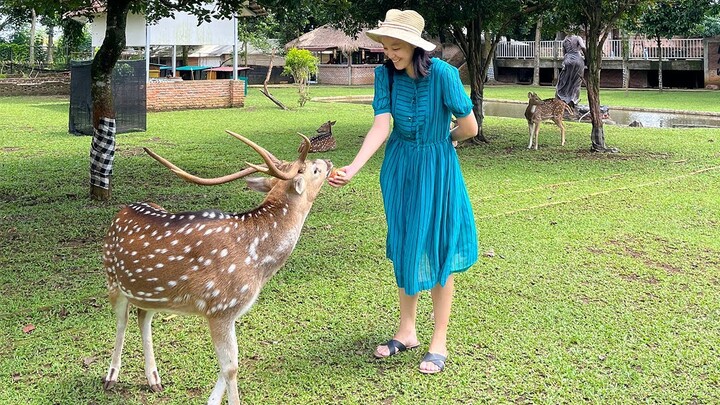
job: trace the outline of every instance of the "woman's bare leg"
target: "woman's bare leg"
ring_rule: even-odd
[[[411,295],[406,295],[404,289],[399,288],[400,323],[397,331],[393,338],[408,347],[412,347],[418,345],[416,330],[416,317],[417,305],[419,294]],[[375,355],[378,357],[385,357],[389,355],[389,349],[387,345],[381,345],[376,348]]]
[[[431,295],[433,303],[434,319],[435,324],[433,333],[428,352],[447,356],[447,349],[446,345],[447,337],[447,332],[451,311],[452,301],[454,290],[454,283],[453,276],[450,275],[444,287],[440,286],[439,284],[432,288]],[[423,362],[419,365],[421,370],[430,371],[435,371],[439,369],[436,365],[430,362]]]

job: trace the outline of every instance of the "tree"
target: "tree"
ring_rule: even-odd
[[[684,35],[694,29],[701,24],[706,13],[713,4],[713,0],[661,0],[648,6],[644,11],[631,25],[634,30],[656,40],[658,60],[658,83],[659,91],[663,90],[662,62],[663,56],[661,44],[663,38],[669,39],[676,35]]]
[[[609,34],[622,18],[628,17],[636,14],[643,5],[650,4],[655,0],[557,0],[555,18],[566,27],[579,27],[584,31],[587,50],[585,61],[588,70],[586,88],[592,125],[591,136],[591,150],[597,152],[617,152],[617,149],[606,146],[605,141],[603,122],[600,112],[599,87],[603,45]]]
[[[288,51],[285,60],[285,66],[282,74],[291,74],[296,82],[299,86],[299,105],[302,107],[309,100],[307,84],[311,74],[317,73],[318,69],[318,59],[312,55],[310,51],[293,48]]]
[[[534,14],[542,9],[538,2],[527,0],[475,0],[455,1],[419,0],[410,2],[390,0],[354,1],[333,1],[331,11],[338,26],[351,34],[357,33],[363,25],[375,26],[379,20],[383,20],[387,10],[393,8],[403,9],[410,8],[419,12],[425,18],[425,29],[432,35],[452,38],[461,50],[465,58],[468,71],[471,91],[470,97],[474,106],[473,110],[479,125],[478,133],[472,142],[488,142],[483,133],[483,115],[482,110],[484,86],[496,47],[502,36],[516,32],[524,26],[523,22],[533,18]]]
[[[114,146],[114,128],[110,128],[106,137],[100,126],[101,121],[114,124],[115,113],[112,96],[112,72],[126,44],[126,28],[127,16],[130,11],[143,13],[150,23],[164,17],[170,17],[177,11],[183,11],[193,14],[202,22],[207,22],[214,18],[230,18],[234,12],[241,10],[246,0],[218,0],[212,9],[207,8],[207,2],[202,0],[157,0],[148,2],[144,0],[106,0],[99,3],[100,9],[86,8],[88,2],[84,0],[66,0],[59,2],[52,0],[34,0],[32,3],[42,16],[49,11],[60,12],[85,9],[89,14],[105,11],[107,18],[107,25],[104,39],[92,62],[91,69],[92,120],[94,129],[93,145],[107,143],[107,155],[103,157],[106,161],[103,166],[112,167],[113,155],[111,151]],[[102,184],[90,183],[90,197],[99,200],[108,200],[111,196],[111,176],[107,172],[106,179]],[[14,2],[22,2],[30,0],[10,0]],[[91,147],[91,155],[95,148]]]

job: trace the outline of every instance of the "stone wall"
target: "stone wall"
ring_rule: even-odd
[[[10,78],[0,79],[0,96],[34,96],[63,95],[68,96],[70,93],[70,79],[66,74],[61,76],[54,76],[31,78]]]
[[[705,76],[704,81],[707,88],[717,89],[720,88],[720,37],[714,37],[710,38],[706,38],[704,43],[705,55]]]
[[[168,81],[148,82],[147,87],[147,111],[162,111],[192,109],[244,107],[244,81],[224,80],[210,80],[182,81],[174,80]]]

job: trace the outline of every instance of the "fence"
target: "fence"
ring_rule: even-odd
[[[661,44],[661,54],[663,60],[680,59],[704,59],[703,39],[662,39]],[[496,49],[496,58],[529,59],[535,59],[535,41],[517,41],[511,40],[499,42]],[[628,39],[627,43],[629,60],[647,59],[658,60],[658,49],[656,40],[646,39]],[[539,58],[544,59],[562,59],[562,41],[540,41]],[[606,40],[602,48],[603,59],[622,59],[623,40]]]

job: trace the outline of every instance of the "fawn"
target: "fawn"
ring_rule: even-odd
[[[572,114],[572,109],[563,101],[557,98],[541,99],[535,92],[528,92],[528,104],[524,115],[527,120],[529,129],[529,142],[528,149],[533,149],[533,137],[534,139],[534,149],[538,150],[538,140],[540,123],[544,120],[551,119],[560,128],[561,136],[561,145],[565,145],[565,128],[563,124],[563,117],[565,110]]]
[[[267,151],[246,138],[228,131],[232,135],[249,145],[264,159],[266,165],[252,165],[234,174],[209,179],[193,176],[148,149],[147,153],[185,180],[202,185],[223,184],[259,171],[273,176],[246,178],[249,188],[268,194],[260,206],[244,213],[226,213],[216,210],[172,213],[155,204],[135,203],[124,207],[114,218],[104,240],[103,257],[111,305],[117,318],[117,331],[112,359],[104,383],[104,388],[109,389],[118,381],[124,338],[130,305],[136,306],[143,345],[146,378],[153,392],[163,389],[156,365],[152,342],[151,320],[156,312],[168,312],[203,316],[207,321],[220,368],[217,381],[207,403],[219,405],[226,393],[230,404],[240,404],[237,382],[238,360],[238,344],[235,331],[235,321],[252,307],[265,283],[283,266],[295,247],[305,220],[318,193],[332,167],[332,162],[324,160],[305,160],[310,147],[310,140],[303,135],[304,146],[295,162],[281,162]]]

